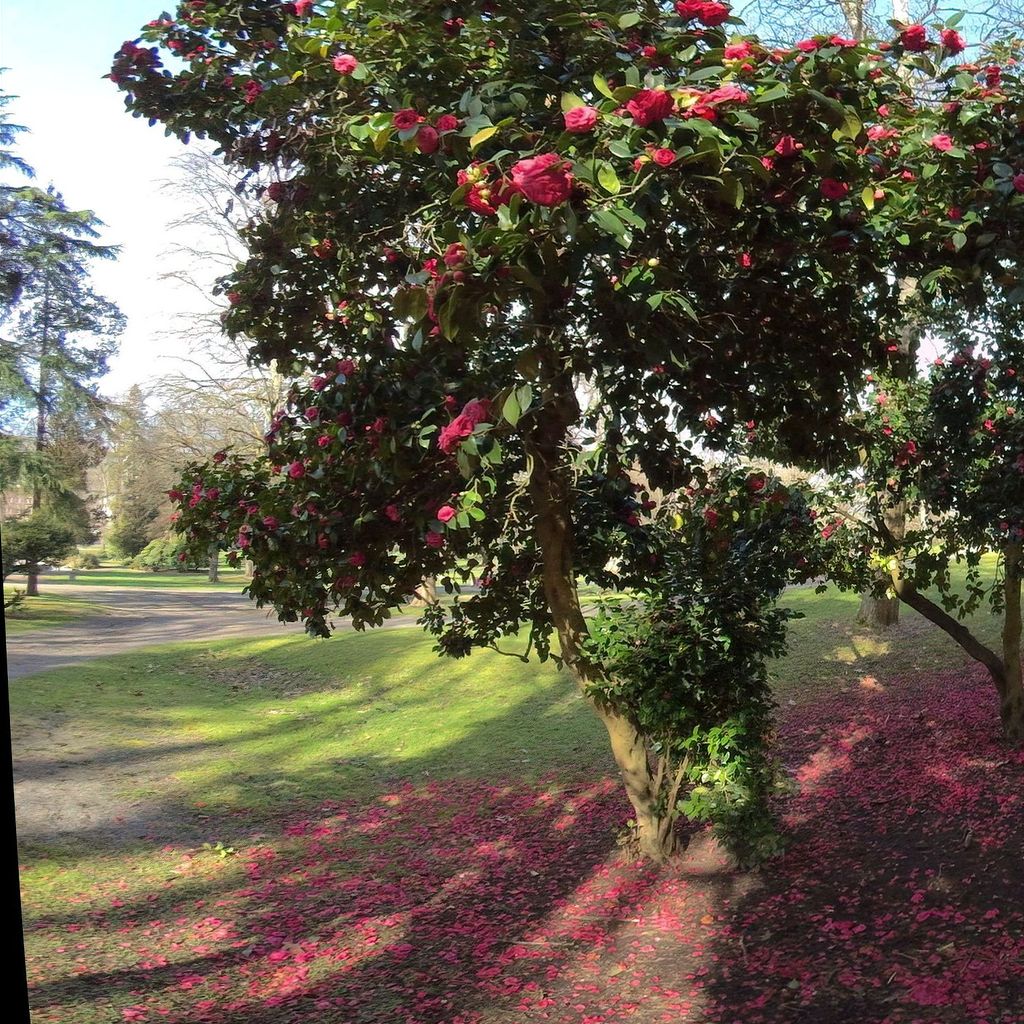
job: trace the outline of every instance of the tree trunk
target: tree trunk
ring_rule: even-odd
[[[208,582],[213,583],[219,582],[219,549],[215,548],[211,552],[209,560],[208,571]]]
[[[558,637],[563,663],[606,728],[612,750],[636,818],[635,846],[640,854],[660,863],[666,861],[675,850],[675,835],[665,820],[673,809],[661,806],[659,787],[651,771],[646,742],[630,720],[591,696],[587,687],[602,676],[601,669],[580,650],[588,629],[579,603],[574,564],[569,474],[563,451],[569,425],[579,416],[571,381],[561,375],[548,382],[549,390],[531,417],[531,429],[525,445],[534,462],[529,486],[542,562],[544,592]]]
[[[860,607],[857,616],[857,622],[877,628],[888,628],[897,624],[899,620],[899,599],[895,597],[876,597],[869,592],[862,594]]]
[[[48,407],[49,403],[48,393],[50,370],[48,363],[49,349],[49,339],[48,335],[50,299],[49,279],[47,276],[43,298],[44,307],[43,316],[44,328],[40,339],[38,388],[35,394],[36,415],[35,434],[35,450],[39,453],[45,451]],[[28,572],[26,592],[27,596],[39,596],[38,573]],[[41,508],[42,490],[40,482],[34,481],[32,491],[32,511],[36,512]]]
[[[435,577],[426,577],[414,593],[410,603],[411,607],[422,607],[428,604],[434,604],[437,600],[437,582]]]
[[[1024,688],[1022,688],[1021,649],[1022,620],[1021,615],[1021,578],[1022,546],[1019,541],[1006,546],[1004,550],[1004,618],[1002,632],[1002,657],[1004,669],[1003,688],[1000,694],[1000,715],[1004,733],[1010,739],[1017,742],[1024,741]]]

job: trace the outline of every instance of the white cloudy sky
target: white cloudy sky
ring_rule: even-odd
[[[174,323],[175,310],[196,303],[159,278],[168,242],[166,227],[175,217],[174,202],[159,193],[159,183],[173,175],[172,159],[185,147],[124,112],[122,94],[102,76],[108,72],[113,53],[125,39],[135,38],[145,22],[161,15],[161,0],[0,0],[0,67],[8,68],[0,77],[3,90],[19,97],[8,106],[14,121],[31,129],[18,142],[18,153],[35,167],[39,185],[53,183],[73,209],[90,208],[105,222],[104,241],[122,246],[118,261],[96,264],[93,279],[97,290],[116,301],[128,319],[128,328],[102,390],[112,395],[169,370],[180,346],[160,333]]]

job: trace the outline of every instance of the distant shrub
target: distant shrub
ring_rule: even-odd
[[[196,571],[207,568],[206,563],[189,556],[183,540],[177,537],[165,537],[151,541],[129,564],[134,568],[155,572],[171,570],[184,571]],[[185,561],[180,558],[182,554],[186,555]]]
[[[74,570],[88,570],[100,568],[100,560],[95,554],[89,553],[78,553],[67,560],[65,564],[70,568]]]

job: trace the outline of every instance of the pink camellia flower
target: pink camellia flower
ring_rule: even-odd
[[[318,375],[313,377],[310,382],[310,386],[314,391],[319,392],[325,387],[328,381],[325,376]]]
[[[394,127],[400,131],[410,130],[415,127],[422,121],[422,117],[412,108],[404,108],[394,113],[392,119]]]
[[[750,269],[753,265],[753,258],[749,252],[741,252],[737,258],[737,262],[740,267],[744,269]]]
[[[820,189],[821,193],[826,199],[837,200],[844,198],[849,193],[849,185],[832,178],[824,178],[820,184]]]
[[[346,75],[352,74],[358,66],[358,61],[352,54],[339,54],[333,58],[333,67],[339,74]]]
[[[219,464],[225,461],[227,456],[225,451],[218,451],[212,456],[212,460],[215,464]]]
[[[882,125],[873,125],[868,128],[866,134],[870,141],[882,141],[896,137],[899,133],[894,129],[886,127]]]
[[[306,420],[311,422],[319,419],[320,415],[320,410],[316,407],[310,406],[305,411],[304,416]]]
[[[1013,187],[1018,192],[1024,192],[1024,173],[1017,173],[1012,180]]]
[[[857,40],[855,39],[843,37],[838,35],[834,35],[829,40],[829,45],[841,48],[849,48],[857,46]]]
[[[796,156],[803,150],[804,145],[796,140],[792,135],[783,135],[774,148],[776,153],[783,158],[791,158]]]
[[[254,104],[263,91],[263,86],[258,82],[253,79],[246,83],[245,89],[244,102],[249,105]]]
[[[367,560],[364,552],[360,551],[357,551],[348,558],[348,564],[358,568],[364,566]]]
[[[738,86],[731,84],[727,84],[716,89],[708,93],[704,98],[704,103],[709,105],[730,102],[734,102],[745,103],[749,101],[749,96],[745,90]]]
[[[713,529],[717,526],[719,518],[718,512],[714,509],[709,507],[704,510],[704,519],[707,526]]]
[[[728,60],[741,59],[745,59],[751,56],[755,53],[753,46],[747,41],[742,41],[744,42],[727,45],[724,50],[724,59]]]
[[[914,24],[907,27],[900,35],[899,39],[905,50],[909,52],[924,52],[930,45],[927,39],[927,31],[924,25],[920,24]]]
[[[950,55],[956,55],[962,52],[966,48],[966,44],[962,36],[955,29],[946,29],[941,32],[940,37],[942,45]]]
[[[295,5],[296,15],[300,17],[306,17],[311,11],[314,0],[295,0]]]
[[[795,48],[801,52],[806,53],[810,53],[816,51],[819,47],[819,42],[813,39],[801,40],[795,44]]]
[[[460,414],[453,419],[440,433],[438,443],[439,448],[447,454],[451,454],[463,441],[470,436],[477,425],[488,420],[491,414],[490,404],[489,400],[471,400],[466,404]]]
[[[958,207],[954,206],[947,209],[947,216],[950,220],[957,221],[961,220],[963,216],[963,211]]]
[[[206,498],[211,501],[215,501],[219,496],[220,492],[219,488],[215,487],[210,487],[205,493]]]
[[[400,521],[401,517],[398,508],[394,504],[390,504],[384,508],[384,515],[391,521],[396,523]]]
[[[337,364],[337,372],[346,377],[351,376],[355,371],[355,362],[350,358],[341,359]]]
[[[451,506],[446,504],[442,506],[437,510],[436,517],[441,523],[447,523],[453,519],[457,514],[455,509]]]
[[[667,167],[672,165],[676,159],[676,154],[673,150],[665,148],[658,148],[653,151],[652,158],[655,163],[662,167]]]
[[[451,114],[443,114],[436,121],[436,130],[442,133],[454,131],[459,129],[461,122],[458,118]]]
[[[445,543],[444,538],[442,535],[431,530],[426,532],[425,539],[426,546],[436,549],[444,548]]]
[[[997,65],[991,65],[985,68],[985,74],[986,84],[991,88],[997,87],[1001,82],[1002,69]]]
[[[513,186],[529,200],[539,205],[553,207],[565,202],[570,197],[573,186],[573,178],[568,169],[572,165],[559,155],[554,153],[549,153],[519,161],[511,169]]]
[[[287,468],[287,475],[292,479],[300,479],[305,476],[306,472],[304,463],[300,460],[295,460]]]
[[[232,291],[227,293],[227,299],[231,305],[237,305],[241,300],[241,294],[236,291]]]
[[[595,127],[599,118],[599,112],[596,108],[589,106],[578,106],[564,112],[563,116],[566,130],[571,133],[582,134],[589,132]]]
[[[953,142],[950,136],[946,134],[936,134],[930,141],[930,145],[935,149],[941,152],[949,151],[953,146]]]
[[[183,498],[183,493],[177,489],[173,489],[166,492],[167,496],[173,501],[181,501]]]
[[[317,439],[317,444],[320,448],[324,448],[330,445],[332,438],[328,435],[320,435]]]
[[[415,139],[417,148],[422,154],[429,155],[437,151],[440,145],[440,137],[438,132],[433,127],[424,124],[420,126]]]
[[[672,95],[665,90],[657,89],[644,89],[639,91],[626,103],[626,109],[638,125],[645,127],[657,121],[663,120],[671,114],[674,108],[674,101]]]
[[[279,528],[280,524],[278,519],[273,516],[267,516],[262,519],[262,523],[265,528],[269,530],[275,530]]]

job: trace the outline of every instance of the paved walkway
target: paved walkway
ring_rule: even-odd
[[[8,675],[10,679],[153,645],[178,642],[303,633],[303,625],[280,623],[271,609],[260,610],[243,594],[226,591],[156,589],[61,585],[59,595],[91,601],[104,607],[104,612],[66,625],[58,625],[7,637]],[[394,625],[411,625],[411,618]],[[43,579],[40,589],[47,590]]]

